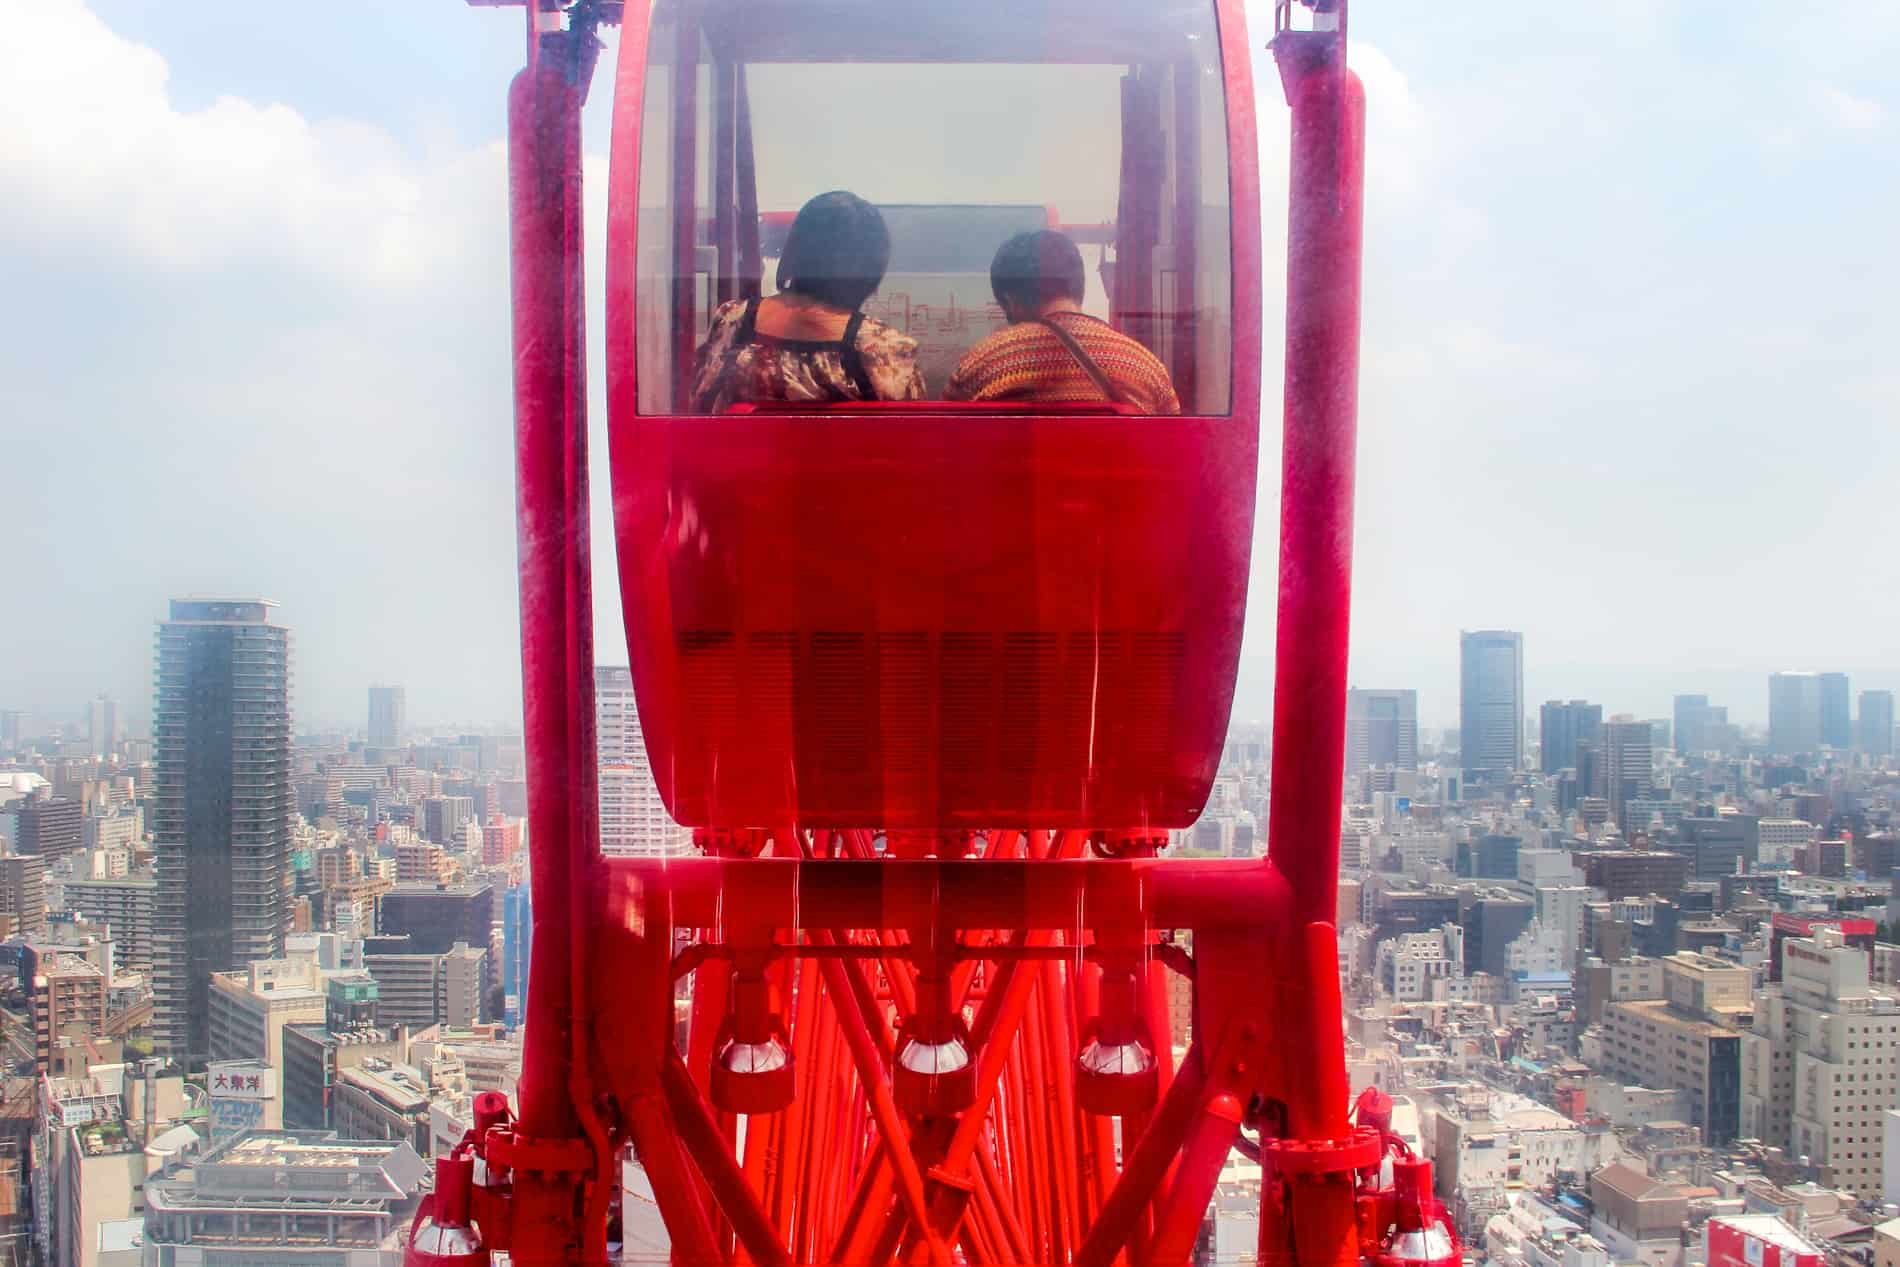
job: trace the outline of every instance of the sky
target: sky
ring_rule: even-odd
[[[1352,681],[1364,687],[1416,687],[1424,725],[1456,724],[1458,630],[1505,627],[1525,633],[1527,705],[1558,695],[1660,717],[1674,691],[1706,691],[1742,722],[1766,719],[1766,673],[1781,668],[1846,669],[1859,687],[1900,687],[1900,586],[1891,560],[1900,469],[1900,244],[1899,4],[1802,11],[1758,1],[1455,6],[1359,2],[1352,58],[1369,88],[1369,183]],[[153,626],[174,594],[265,594],[296,633],[296,709],[304,725],[362,725],[368,683],[402,682],[416,723],[511,724],[520,711],[510,434],[502,101],[522,48],[518,13],[441,0],[347,0],[297,8],[99,0],[0,0],[0,490],[8,535],[0,615],[0,707],[73,718],[98,690],[149,711]],[[1271,710],[1278,337],[1269,323],[1265,468],[1237,719]],[[1285,111],[1263,50],[1259,57],[1267,313],[1282,300]],[[624,661],[602,478],[595,521],[600,661]],[[601,243],[610,74],[603,67],[586,117],[591,248]],[[1271,5],[1250,3],[1251,42],[1264,46]],[[596,315],[594,446],[604,452]]]

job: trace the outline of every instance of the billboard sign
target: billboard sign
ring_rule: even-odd
[[[207,1090],[214,1101],[221,1099],[266,1100],[275,1098],[275,1078],[271,1066],[255,1061],[212,1062],[207,1068]]]

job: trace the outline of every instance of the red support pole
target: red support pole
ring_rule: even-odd
[[[1192,1127],[1181,1154],[1175,1181],[1161,1207],[1162,1213],[1145,1259],[1156,1267],[1182,1267],[1187,1263],[1224,1161],[1238,1135],[1242,1117],[1242,1104],[1233,1094],[1223,1093],[1210,1097]]]
[[[982,1184],[981,1191],[987,1198],[1001,1233],[998,1242],[1008,1247],[1012,1263],[1025,1264],[1030,1261],[1026,1235],[1008,1199],[1009,1193],[989,1138],[979,1142],[979,1174]]]
[[[1139,1143],[1130,1151],[1124,1139],[1124,1163],[1120,1177],[1104,1203],[1098,1219],[1074,1258],[1075,1267],[1108,1267],[1127,1246],[1197,1112],[1205,1082],[1198,1043],[1191,1048],[1172,1085],[1157,1106]]]
[[[663,1076],[667,1097],[682,1142],[752,1260],[762,1267],[791,1267],[792,1259],[728,1147],[725,1135],[680,1058],[675,1055],[664,1065]]]
[[[1329,15],[1337,30],[1279,31],[1273,46],[1291,111],[1281,534],[1269,862],[1289,883],[1290,919],[1309,934],[1294,945],[1303,960],[1304,1052],[1315,1062],[1301,1094],[1287,1097],[1289,1135],[1318,1143],[1348,1138],[1343,1045],[1338,1037],[1336,960],[1311,939],[1312,926],[1330,927],[1335,917],[1350,615],[1363,208],[1364,91],[1345,61],[1345,2]],[[1263,1193],[1259,1252],[1263,1261],[1283,1261],[1290,1250],[1300,1267],[1355,1267],[1353,1187],[1348,1183],[1302,1184],[1298,1209],[1277,1211],[1271,1182]],[[1288,1212],[1298,1218],[1298,1240],[1289,1246]]]
[[[532,880],[537,907],[518,1117],[521,1134],[539,1140],[570,1140],[587,1132],[602,1170],[611,1163],[598,1122],[583,1122],[576,1108],[575,1082],[591,1078],[574,1036],[579,1027],[576,955],[590,886],[579,883],[594,852],[595,787],[591,575],[588,528],[579,115],[592,44],[572,64],[543,53],[511,83],[508,102],[513,334],[521,634]],[[511,1257],[522,1264],[605,1262],[604,1177],[524,1171],[515,1178]]]
[[[1042,996],[1044,1019],[1042,1031],[1047,1049],[1047,1072],[1053,1084],[1054,1095],[1048,1109],[1052,1117],[1052,1155],[1049,1161],[1058,1178],[1062,1233],[1057,1262],[1066,1264],[1084,1233],[1086,1217],[1081,1210],[1085,1200],[1078,1170],[1078,1115],[1074,1092],[1076,1046],[1069,1018],[1069,991],[1063,988],[1065,980],[1073,982],[1073,973],[1052,962],[1043,964]]]
[[[837,1011],[843,1037],[854,1062],[878,1128],[885,1165],[894,1166],[897,1189],[906,1208],[919,1227],[927,1227],[927,1201],[924,1180],[910,1152],[909,1137],[884,1075],[884,1064],[860,1010],[859,997],[848,977],[860,973],[856,965],[825,959],[819,963]],[[938,1267],[947,1267],[948,1255],[940,1239],[930,1235],[926,1242],[931,1261]]]
[[[1336,902],[1351,590],[1363,197],[1364,92],[1357,77],[1344,64],[1344,38],[1320,52],[1310,34],[1288,32],[1275,41],[1292,110],[1280,547],[1269,859],[1291,886],[1296,922],[1333,921]]]

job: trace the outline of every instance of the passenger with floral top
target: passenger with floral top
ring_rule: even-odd
[[[742,402],[807,402],[815,405],[864,400],[921,400],[925,393],[914,339],[863,313],[862,306],[881,284],[890,259],[890,235],[880,213],[869,203],[848,192],[834,191],[809,200],[794,219],[779,264],[776,296],[722,304],[714,314],[708,337],[698,350],[693,379],[693,410],[713,414]]]

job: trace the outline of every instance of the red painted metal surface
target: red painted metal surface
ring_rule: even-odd
[[[1253,426],[1239,419],[1171,420],[869,414],[646,419],[612,432],[620,461],[616,500],[630,647],[652,763],[670,812],[692,826],[757,826],[792,818],[817,827],[972,828],[1025,820],[1055,827],[1183,827],[1204,805],[1224,738],[1237,656],[1252,516]]]
[[[1262,1158],[1261,1261],[1342,1264],[1354,1259],[1448,1267],[1426,1166],[1380,1162],[1395,1146],[1375,1108],[1349,1124],[1332,926],[1350,550],[1362,101],[1337,37],[1280,38],[1294,115],[1279,683],[1269,860],[1174,861],[1155,857],[1166,827],[1193,819],[1216,768],[1233,677],[1248,561],[1259,389],[1259,238],[1252,86],[1239,0],[1217,0],[1233,197],[1233,417],[1141,420],[1068,410],[843,409],[825,418],[763,410],[713,419],[634,417],[634,188],[647,37],[644,5],[623,28],[609,216],[608,373],[617,527],[630,642],[651,755],[674,812],[703,826],[698,859],[601,860],[595,830],[578,117],[602,6],[582,4],[538,39],[510,98],[521,599],[536,933],[519,1116],[482,1104],[436,1219],[525,1264],[607,1261],[624,1150],[640,1158],[677,1263],[1181,1264],[1193,1249],[1217,1175],[1234,1146]],[[1177,981],[1192,993],[1191,1034],[1177,1068],[1166,998]],[[715,224],[723,256],[748,265],[742,190],[739,208]],[[719,272],[718,293],[744,293],[748,279]],[[1079,1064],[1106,1044],[1127,1064]]]
[[[574,1091],[586,1085],[585,1017],[591,1004],[582,987],[577,941],[597,835],[592,692],[591,563],[587,524],[587,481],[579,162],[579,112],[590,62],[561,47],[534,57],[510,88],[509,103],[517,480],[525,746],[527,751],[532,885],[544,931],[536,932],[519,1099],[519,1129],[530,1138],[565,1140],[586,1136],[593,1142],[593,1174],[530,1169],[518,1173],[513,1194],[513,1230],[520,1262],[604,1261],[606,1139],[589,1098]]]

